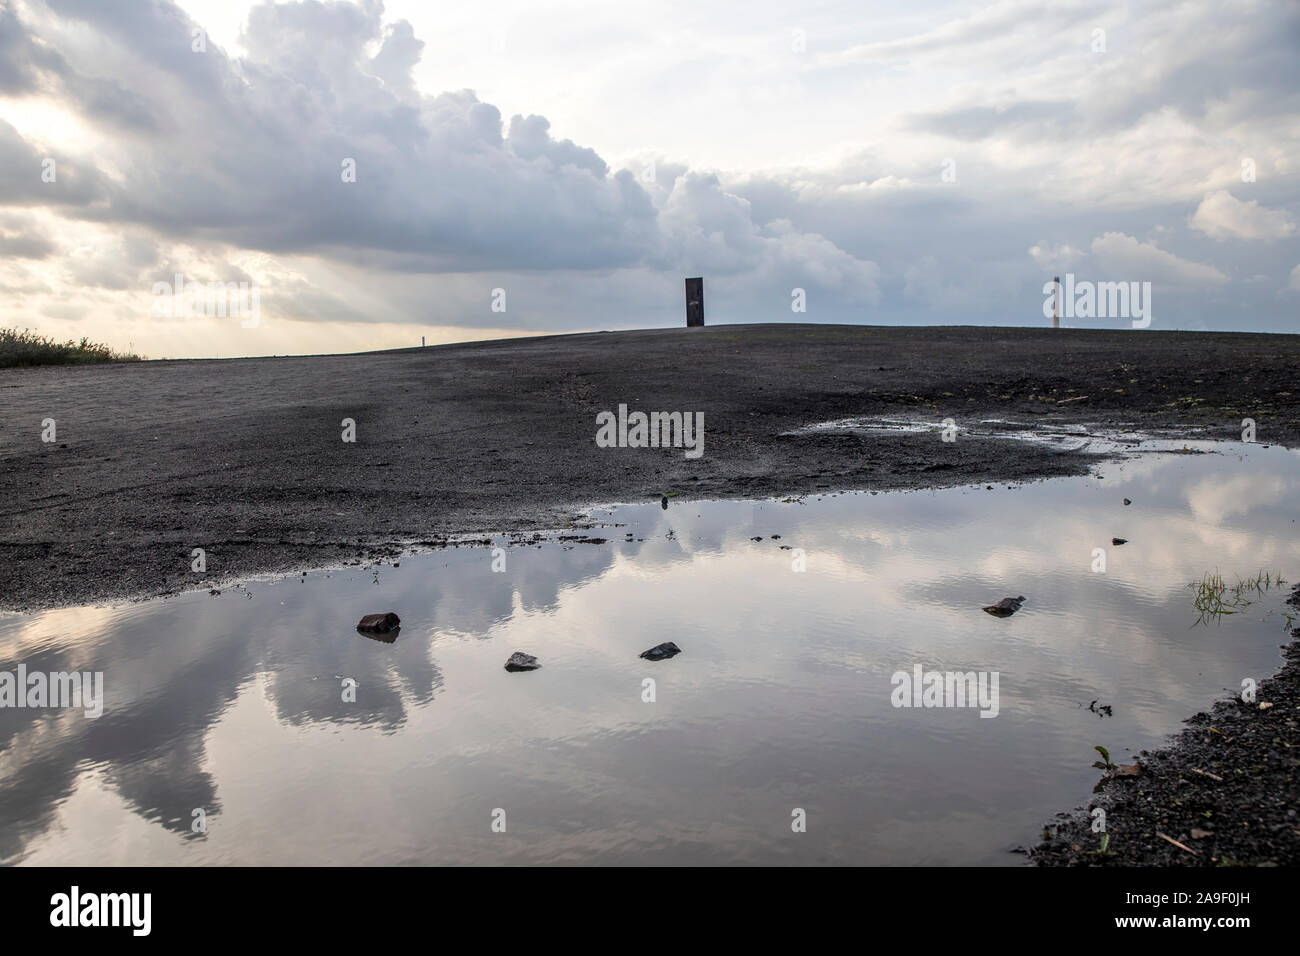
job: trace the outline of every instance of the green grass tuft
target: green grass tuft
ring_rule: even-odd
[[[140,361],[142,357],[132,352],[119,352],[106,345],[95,343],[84,337],[79,341],[71,340],[61,343],[26,329],[0,329],[0,368],[23,367],[62,364],[84,364],[123,361]]]
[[[1239,579],[1235,585],[1229,585],[1220,573],[1206,574],[1200,582],[1193,582],[1187,586],[1195,591],[1193,606],[1200,613],[1196,624],[1207,624],[1211,621],[1220,622],[1222,617],[1249,607],[1257,599],[1272,589],[1285,586],[1286,582],[1279,574],[1262,570],[1253,578]]]

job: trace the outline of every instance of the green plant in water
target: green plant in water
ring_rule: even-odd
[[[1195,624],[1208,624],[1212,620],[1220,624],[1222,616],[1236,613],[1248,607],[1271,589],[1282,587],[1287,583],[1280,574],[1261,570],[1254,578],[1238,579],[1236,584],[1230,586],[1219,572],[1207,573],[1200,582],[1193,582],[1187,586],[1194,590],[1193,605],[1199,615]],[[1288,628],[1294,619],[1293,615],[1285,614]]]
[[[1094,761],[1092,766],[1110,773],[1119,768],[1118,765],[1111,762],[1108,750],[1104,746],[1097,745],[1093,748],[1101,754],[1103,761]]]

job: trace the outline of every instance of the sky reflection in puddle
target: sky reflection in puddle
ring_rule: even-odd
[[[1119,762],[1179,729],[1183,718],[1279,667],[1284,588],[1217,626],[1197,627],[1188,583],[1217,568],[1230,579],[1267,570],[1300,577],[1300,456],[1283,448],[1197,443],[1212,454],[1140,455],[1099,467],[1102,476],[929,492],[830,495],[799,500],[623,506],[592,513],[605,544],[548,543],[507,548],[505,572],[493,573],[490,548],[460,548],[403,557],[398,568],[355,568],[246,583],[247,591],[197,592],[139,604],[0,616],[0,671],[103,671],[108,702],[98,720],[70,710],[0,709],[0,860],[44,864],[721,863],[1020,864],[1008,847],[1032,842],[1045,820],[1089,797],[1098,743]],[[998,671],[1001,711],[991,720],[972,709],[904,709],[891,706],[891,675],[919,664],[928,670]],[[393,609],[403,631],[392,645],[364,638],[353,629],[362,614]],[[979,608],[1017,594],[1028,598],[1019,614],[998,620]],[[510,675],[502,665],[516,649],[538,656],[541,670]],[[639,652],[671,639],[684,653],[660,664],[637,659]],[[807,833],[791,832],[793,809],[807,811]],[[191,832],[194,808],[206,811],[207,833]],[[356,702],[344,701],[342,678],[357,680]],[[1091,571],[1096,547],[1106,549],[1106,572]],[[643,702],[644,678],[656,680],[656,702]],[[1095,699],[1114,708],[1102,719],[1086,708]],[[495,809],[505,810],[506,833],[492,832]],[[799,548],[807,571],[792,570]]]

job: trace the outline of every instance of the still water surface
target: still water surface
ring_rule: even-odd
[[[1284,633],[1279,591],[1217,625],[1196,627],[1189,582],[1216,568],[1231,579],[1265,569],[1300,578],[1300,455],[1287,449],[1196,442],[1197,454],[1140,454],[1100,465],[1090,477],[926,492],[830,495],[783,501],[683,502],[593,510],[599,544],[558,541],[505,548],[505,571],[494,573],[492,549],[470,546],[403,557],[399,567],[335,570],[134,604],[0,616],[0,671],[103,671],[106,705],[97,720],[70,710],[0,709],[0,860],[33,864],[790,863],[1015,865],[1051,815],[1089,799],[1098,743],[1120,763],[1179,729],[1181,719],[1278,668]],[[924,669],[999,672],[999,712],[892,707],[892,674]],[[404,622],[391,645],[353,630],[363,613],[391,610]],[[503,662],[516,649],[539,657],[540,671],[507,674]],[[980,607],[1021,594],[1028,600],[1014,617],[995,619]],[[650,664],[637,654],[668,639],[684,650],[676,659]],[[792,831],[795,808],[806,813],[806,832]],[[1094,573],[1095,548],[1105,548],[1106,571]],[[355,702],[345,700],[343,678],[356,680]],[[1113,718],[1090,712],[1090,702],[1111,705]],[[194,833],[195,809],[204,810],[206,833]],[[654,678],[655,701],[645,702],[645,678]]]

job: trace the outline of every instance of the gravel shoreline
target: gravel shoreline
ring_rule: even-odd
[[[1048,836],[1030,851],[1031,860],[1039,866],[1279,866],[1300,864],[1300,738],[1300,627],[1294,627],[1291,643],[1284,648],[1285,665],[1275,676],[1260,683],[1253,704],[1237,697],[1217,702],[1209,712],[1196,713],[1170,745],[1138,754],[1136,775],[1118,774],[1104,781],[1094,799],[1044,827]],[[1091,831],[1093,808],[1102,808],[1109,840],[1106,853],[1099,852],[1100,834]],[[1298,585],[1287,603],[1300,610],[1300,589]]]

